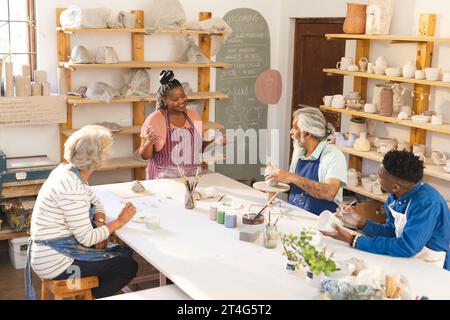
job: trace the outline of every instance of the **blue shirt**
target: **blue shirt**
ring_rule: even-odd
[[[412,257],[419,253],[425,246],[431,250],[447,252],[444,268],[450,271],[450,256],[449,252],[450,240],[450,212],[446,202],[436,189],[425,183],[421,183],[401,197],[397,198],[391,193],[385,203],[385,207],[387,216],[387,220],[385,224],[378,224],[366,219],[366,225],[362,230],[366,236],[360,237],[357,241],[356,248],[361,250],[378,254],[382,254],[400,257]],[[396,212],[405,213],[408,203],[407,220],[402,235],[396,238],[394,220],[388,206],[394,202],[392,207]]]
[[[341,203],[343,199],[343,189],[347,183],[347,162],[344,154],[333,145],[328,144],[326,140],[322,140],[317,146],[313,152],[309,157],[304,156],[306,152],[304,148],[299,148],[294,142],[294,148],[291,164],[289,172],[295,173],[296,166],[299,159],[306,160],[317,160],[321,155],[318,174],[320,183],[324,183],[329,179],[336,179],[342,181],[338,192],[334,200]]]

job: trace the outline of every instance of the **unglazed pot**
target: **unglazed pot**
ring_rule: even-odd
[[[380,115],[389,117],[392,116],[393,112],[393,91],[391,88],[385,87],[381,89],[380,98]]]
[[[353,34],[364,34],[366,26],[366,10],[367,6],[366,4],[352,3],[347,3],[347,13],[345,21],[344,20],[343,31],[344,33]]]
[[[355,142],[353,146],[354,149],[361,152],[366,152],[370,151],[371,147],[369,140],[367,140],[366,136],[366,132],[361,132],[360,137]]]

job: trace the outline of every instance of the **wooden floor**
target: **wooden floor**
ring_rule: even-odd
[[[25,299],[24,288],[24,269],[15,269],[10,260],[8,252],[8,241],[0,241],[0,300],[21,300]],[[156,273],[159,272],[139,256],[135,254],[134,257],[139,265],[138,277]],[[41,283],[40,279],[33,273],[33,282],[36,293],[36,298],[40,300]],[[160,282],[156,281],[154,282],[149,282],[139,285],[139,289],[145,289],[158,286]]]

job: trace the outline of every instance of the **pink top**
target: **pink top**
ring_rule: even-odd
[[[166,130],[166,119],[162,111],[156,110],[147,117],[141,129],[140,138],[146,138],[148,128],[152,127],[155,132],[159,137],[158,141],[155,145],[155,151],[157,152],[161,151],[165,144],[167,135]],[[200,135],[202,135],[202,121],[198,114],[192,109],[187,109],[187,114],[194,124],[194,126]],[[191,126],[187,120],[183,127],[186,128],[190,128]],[[171,128],[175,128],[177,127],[171,124]]]

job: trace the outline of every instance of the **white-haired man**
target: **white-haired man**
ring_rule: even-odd
[[[319,109],[311,107],[307,107],[298,110],[294,113],[292,127],[290,132],[293,140],[294,148],[290,170],[288,171],[280,169],[267,176],[266,179],[291,184],[291,189],[288,201],[293,204],[317,215],[325,210],[336,211],[338,205],[342,200],[343,188],[347,182],[347,163],[345,157],[337,148],[327,143],[328,136],[333,133],[334,129],[326,120]]]

